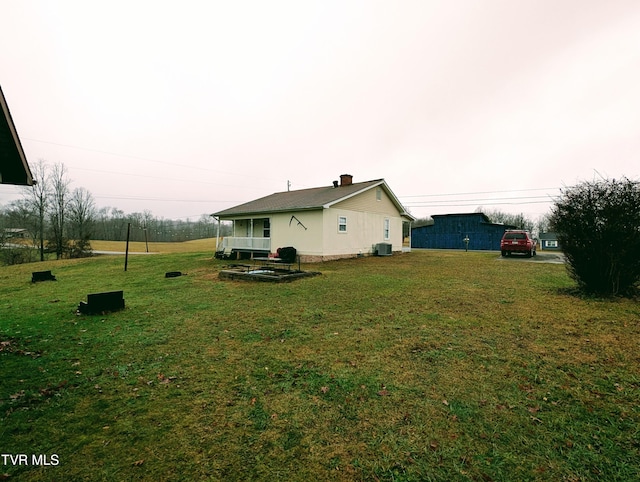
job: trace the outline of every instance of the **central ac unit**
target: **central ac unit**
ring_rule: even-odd
[[[388,256],[392,255],[392,245],[389,243],[380,243],[376,244],[376,255],[379,256]]]

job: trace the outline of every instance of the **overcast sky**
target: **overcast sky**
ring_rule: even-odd
[[[547,212],[560,187],[596,177],[640,179],[640,1],[485,0],[361,1],[119,1],[3,0],[0,36],[0,81],[29,162],[65,163],[74,187],[85,187],[95,196],[97,206],[113,206],[128,212],[151,210],[156,216],[192,219],[278,191],[329,185],[343,173],[353,174],[355,182],[383,178],[414,216],[474,211],[478,206],[537,217]],[[0,205],[20,195],[19,187],[0,186]]]

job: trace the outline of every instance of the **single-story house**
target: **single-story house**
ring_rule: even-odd
[[[27,229],[23,228],[5,228],[3,232],[5,238],[26,238],[28,233]]]
[[[432,215],[434,224],[413,228],[411,236],[411,248],[454,249],[467,249],[467,242],[469,250],[499,250],[502,237],[506,229],[518,229],[514,226],[489,222],[489,218],[483,213],[469,213],[465,214],[454,214]]]
[[[233,236],[223,238],[221,246],[216,246],[216,251],[239,257],[249,257],[273,255],[281,247],[294,247],[303,263],[369,255],[398,253],[403,251],[403,223],[409,224],[416,219],[408,213],[383,178],[354,184],[352,175],[345,174],[328,186],[275,193],[213,214],[219,220],[233,221]]]
[[[557,251],[562,249],[558,241],[556,233],[552,232],[548,232],[544,233],[542,231],[539,235],[540,249],[543,250],[553,250]]]
[[[0,90],[0,184],[9,184],[30,186],[34,184],[31,172],[13,121],[5,98],[1,88]]]

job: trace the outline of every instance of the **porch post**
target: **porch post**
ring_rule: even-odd
[[[211,216],[215,219],[213,220],[217,220],[217,226],[216,245],[216,252],[218,252],[219,248],[220,227],[220,219],[215,217],[216,216]]]

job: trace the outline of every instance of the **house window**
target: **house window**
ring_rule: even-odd
[[[347,218],[344,216],[338,216],[338,232],[341,233],[346,233],[347,231]]]
[[[390,236],[390,220],[387,218],[385,218],[384,221],[384,238],[385,240],[389,240]]]
[[[378,187],[376,190],[376,199],[377,201],[381,201],[382,199],[382,189]]]
[[[268,218],[264,220],[263,225],[263,237],[265,238],[269,238],[270,236],[270,218],[269,220]]]
[[[558,247],[558,243],[557,240],[550,240],[546,241],[546,246],[550,248],[556,248]]]

